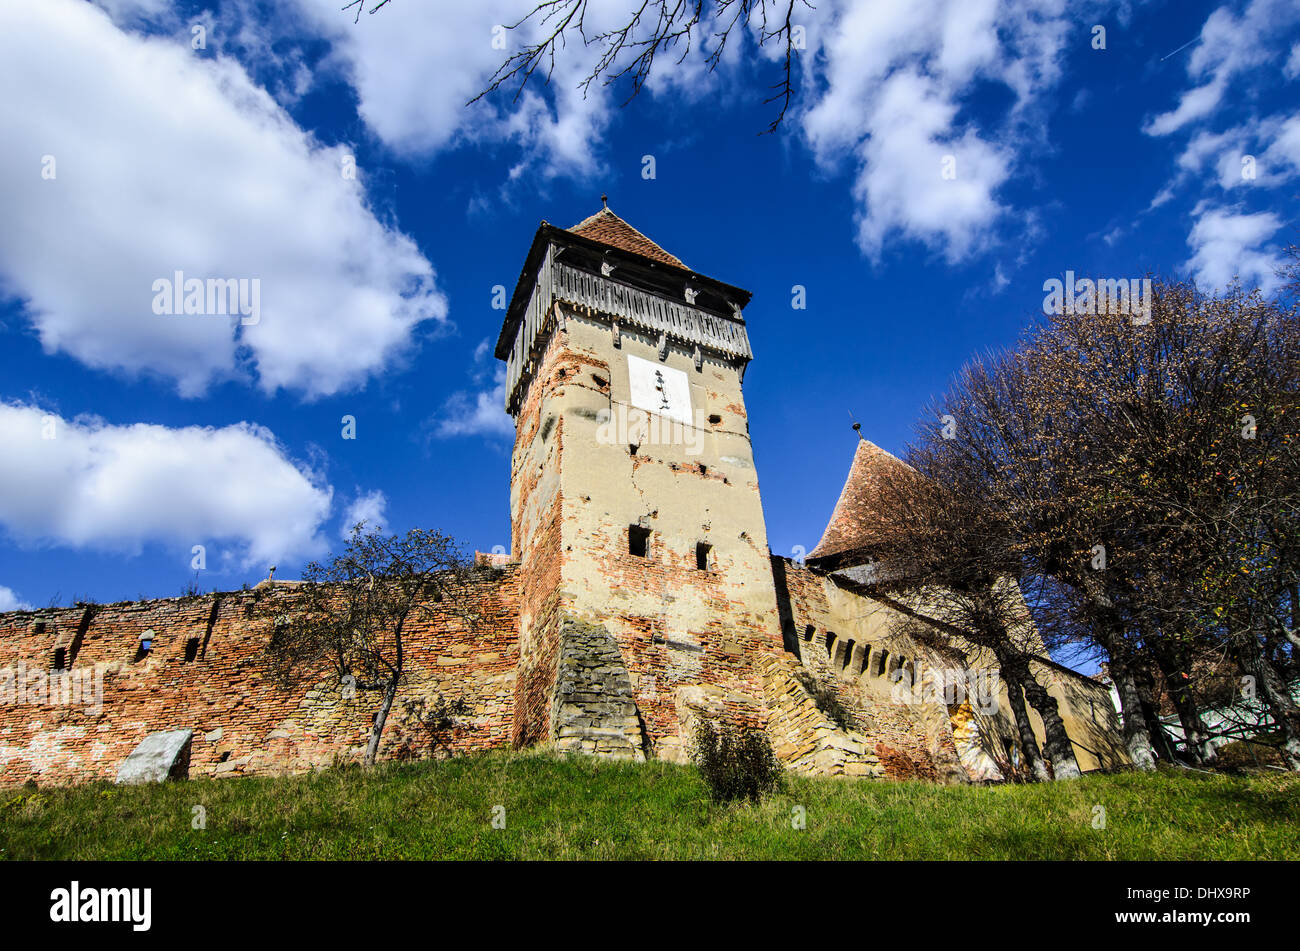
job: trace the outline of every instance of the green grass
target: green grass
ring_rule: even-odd
[[[105,784],[0,791],[0,859],[1010,859],[1300,859],[1300,776],[1224,777],[1172,771],[1151,775],[1129,773],[1040,786],[959,787],[902,782],[785,778],[782,791],[759,805],[714,805],[694,768],[658,763],[640,765],[532,754],[495,753],[444,761],[329,770],[308,776],[190,781],[139,788]],[[493,806],[505,806],[505,829],[492,828]],[[206,829],[191,828],[196,804],[206,810]],[[791,827],[797,806],[806,810],[806,829]],[[1105,807],[1105,829],[1092,828],[1097,804]]]

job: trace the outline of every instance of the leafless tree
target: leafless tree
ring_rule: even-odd
[[[679,64],[705,36],[712,36],[713,44],[705,59],[710,72],[716,68],[730,42],[744,42],[743,34],[751,30],[760,46],[775,45],[781,52],[781,74],[764,103],[778,103],[778,113],[766,131],[775,131],[785,117],[793,96],[793,68],[802,26],[794,21],[800,8],[813,9],[808,0],[642,0],[630,5],[628,21],[609,29],[588,27],[589,0],[543,0],[521,20],[507,27],[513,31],[532,19],[538,25],[540,38],[511,53],[490,80],[488,86],[472,102],[505,85],[514,87],[516,100],[540,66],[544,67],[544,81],[550,82],[557,56],[572,39],[600,50],[595,65],[578,86],[586,93],[596,81],[609,86],[627,78],[630,83],[629,101],[643,89],[660,54],[675,55]]]
[[[360,523],[354,529],[344,551],[323,563],[313,562],[304,569],[303,583],[284,598],[269,598],[266,610],[276,616],[264,660],[272,675],[286,687],[328,669],[348,688],[380,693],[365,756],[366,765],[374,764],[386,722],[405,673],[405,641],[412,623],[418,619],[451,612],[472,626],[475,619],[465,596],[473,569],[451,538],[435,531],[413,529],[401,536],[366,530]]]
[[[601,19],[592,10],[592,0],[542,0],[525,17],[505,27],[513,32],[527,25],[536,28],[536,38],[509,54],[471,104],[503,87],[513,87],[513,100],[517,100],[540,67],[543,83],[549,83],[558,59],[572,40],[599,51],[594,65],[578,86],[586,94],[594,84],[613,85],[625,80],[631,85],[624,104],[640,93],[651,74],[660,55],[675,56],[680,64],[695,46],[711,38],[712,44],[705,58],[709,72],[715,70],[728,46],[752,36],[760,47],[774,46],[779,52],[780,68],[764,104],[777,104],[777,114],[765,131],[774,132],[786,116],[794,96],[794,63],[802,45],[804,25],[795,21],[800,11],[816,9],[808,0],[638,0],[628,5],[627,20],[613,27],[592,27],[591,22]],[[367,0],[351,0],[342,9],[355,9],[357,21]],[[368,12],[374,14],[391,0],[375,0]]]
[[[1043,653],[1014,581],[1022,569],[1014,532],[1006,521],[1006,513],[989,504],[988,494],[970,480],[976,473],[939,425],[922,427],[921,438],[909,449],[910,466],[882,466],[876,478],[876,502],[868,544],[877,566],[869,587],[878,596],[885,598],[908,623],[920,620],[956,639],[989,650],[1001,671],[1028,771],[1037,779],[1049,778],[1025,706],[1026,701],[1038,711],[1046,729],[1042,753],[1051,765],[1051,775],[1063,780],[1080,774],[1056,701],[1032,674],[1032,660]]]
[[[341,8],[344,11],[355,8],[356,12],[354,20],[354,23],[359,22],[360,16],[365,6],[366,0],[351,0]],[[376,13],[380,9],[388,5],[392,0],[372,0],[372,5],[368,12],[372,15]]]

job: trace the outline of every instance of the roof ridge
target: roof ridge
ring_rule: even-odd
[[[607,215],[617,219],[627,225],[627,223],[606,206],[574,225],[565,230],[572,232],[592,223],[597,219]]]

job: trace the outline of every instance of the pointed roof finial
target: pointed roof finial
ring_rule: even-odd
[[[604,210],[608,210],[608,198],[607,194],[602,194],[601,198]]]
[[[860,440],[864,440],[861,431],[861,424],[858,422],[854,422],[852,426],[853,429],[857,434]]]

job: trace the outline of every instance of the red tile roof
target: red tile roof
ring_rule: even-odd
[[[689,270],[682,261],[662,248],[605,207],[567,231],[652,260]]]
[[[850,471],[829,522],[818,545],[807,557],[811,559],[823,558],[868,548],[873,525],[878,481],[881,473],[894,466],[907,466],[902,460],[865,439],[859,439]]]

